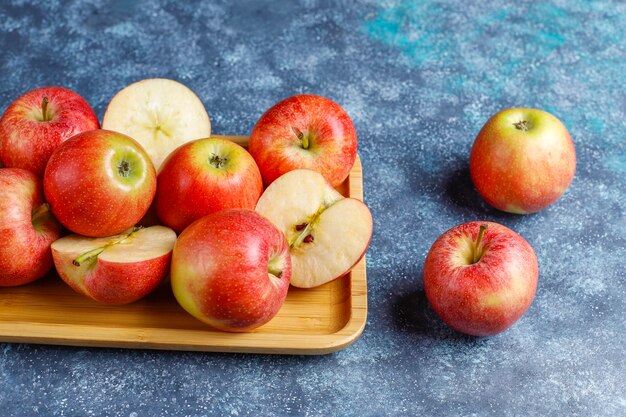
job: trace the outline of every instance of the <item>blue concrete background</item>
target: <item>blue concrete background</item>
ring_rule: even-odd
[[[460,1],[222,1],[9,1],[0,4],[0,111],[24,91],[51,83],[75,89],[93,105],[100,117],[113,94],[131,82],[148,77],[171,77],[194,89],[210,113],[215,133],[247,134],[263,111],[284,97],[303,92],[325,95],[339,102],[354,117],[365,174],[365,198],[375,217],[375,232],[368,255],[369,316],[364,334],[352,347],[321,358],[119,350],[0,344],[0,415],[5,416],[284,416],[483,415],[506,416],[626,416],[626,287],[624,259],[626,254],[626,39],[626,4],[619,1]],[[458,223],[480,219],[493,220],[513,228],[532,244],[540,261],[539,291],[529,312],[510,330],[492,338],[465,338],[444,326],[425,302],[421,276],[424,257],[437,236]],[[474,191],[468,175],[468,154],[475,135],[491,114],[510,106],[540,107],[553,113],[567,124],[576,146],[579,166],[571,188],[557,204],[538,214],[525,216],[506,215],[489,208]]]

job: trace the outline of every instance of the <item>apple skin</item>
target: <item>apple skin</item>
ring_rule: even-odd
[[[432,246],[426,258],[423,276],[426,296],[434,310],[445,323],[457,331],[474,336],[487,336],[494,335],[509,328],[525,313],[532,303],[537,288],[538,278],[538,265],[536,256],[532,248],[525,239],[510,229],[496,223],[488,222],[469,222],[454,227],[440,236]],[[481,225],[487,225],[482,240],[483,256],[475,263],[471,264],[472,248],[478,236]]]
[[[156,172],[149,157],[143,148],[131,138],[120,133],[104,130],[92,130],[75,136],[60,145],[51,156],[44,175],[44,192],[54,214],[63,225],[75,233],[91,237],[103,237],[117,234],[133,226],[144,216],[154,197],[156,190]]]
[[[233,332],[249,331],[266,323],[274,317],[285,301],[291,277],[291,264],[289,250],[285,237],[271,222],[254,211],[243,209],[231,209],[214,213],[198,220],[184,230],[175,244],[172,257],[171,278],[172,289],[179,304],[193,316],[217,329]]]
[[[256,124],[250,136],[248,148],[260,169],[266,187],[283,174],[295,169],[306,168],[319,171],[333,187],[339,186],[349,174],[355,161],[357,149],[357,138],[355,128],[349,116],[341,106],[329,99],[320,96],[305,94],[290,97],[276,104],[263,115]]]
[[[253,209],[263,191],[263,184],[259,169],[250,154],[242,147],[231,141],[213,138],[192,141],[177,148],[164,162],[159,172],[155,204],[157,214],[162,223],[179,233],[192,222],[204,216],[221,210],[235,208]],[[210,160],[215,156],[222,158],[222,162]]]
[[[164,279],[169,272],[172,250],[161,256],[150,259],[132,262],[121,262],[106,260],[101,257],[77,266],[73,262],[81,253],[64,253],[56,249],[53,243],[52,252],[55,267],[62,280],[76,292],[103,304],[120,305],[131,303],[144,297],[154,290]],[[175,238],[174,232],[168,229],[172,236],[172,243]]]
[[[95,113],[87,101],[78,94],[68,89],[60,87],[43,87],[28,92],[15,100],[6,110],[0,120],[0,158],[4,166],[22,168],[33,172],[39,176],[43,176],[47,162],[51,154],[62,142],[79,133],[100,128],[99,122]],[[42,102],[44,98],[48,98],[47,111],[47,121],[43,120]]]
[[[512,213],[524,214],[537,212],[556,202],[568,188],[574,177],[576,166],[576,157],[574,145],[566,128],[554,115],[541,110],[526,108],[512,108],[500,112],[493,116],[483,127],[476,138],[470,154],[470,174],[473,182],[480,195],[491,205],[500,210]],[[526,125],[518,123],[523,121]]]
[[[3,243],[0,247],[0,286],[14,286],[26,284],[41,278],[52,268],[52,260],[50,246],[61,234],[61,226],[52,215],[44,201],[41,179],[31,172],[17,168],[0,168],[0,239]]]

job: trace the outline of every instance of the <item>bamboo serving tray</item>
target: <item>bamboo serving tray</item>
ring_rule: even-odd
[[[277,315],[270,322],[250,333],[229,333],[215,330],[186,313],[177,303],[167,282],[145,298],[129,305],[117,306],[102,305],[74,292],[54,273],[36,282],[20,287],[0,287],[0,342],[145,349],[319,355],[339,350],[349,345],[359,337],[365,325],[367,312],[366,262],[364,257],[348,275],[317,288],[305,289],[290,287],[285,303]],[[358,157],[348,179],[337,189],[344,195],[363,200],[362,164]],[[231,140],[245,146],[248,141],[246,136],[216,136]]]

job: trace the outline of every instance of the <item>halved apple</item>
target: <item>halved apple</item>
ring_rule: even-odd
[[[118,235],[101,238],[91,238],[78,235],[69,235],[54,242],[51,247],[54,264],[61,278],[73,289],[77,292],[104,304],[125,304],[133,302],[145,296],[153,290],[168,275],[172,250],[177,236],[172,229],[161,226],[153,226],[146,228],[134,228]]]
[[[146,150],[150,156],[157,171],[167,156],[180,145],[192,140],[209,137],[211,133],[211,126],[209,117],[201,101],[193,91],[184,85],[174,80],[156,78],[138,81],[124,88],[115,95],[109,104],[103,119],[102,128],[123,133],[138,141]]]
[[[373,221],[370,211],[364,203],[357,199],[345,198],[332,187],[318,172],[306,169],[298,169],[282,175],[267,188],[257,203],[256,211],[269,219],[285,234],[290,248],[292,267],[291,285],[303,288],[311,288],[327,283],[348,273],[364,255],[369,245],[373,229]]]

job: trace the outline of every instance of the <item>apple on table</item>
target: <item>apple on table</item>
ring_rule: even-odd
[[[158,182],[155,201],[156,213],[163,224],[174,229],[178,233],[194,221],[204,216],[220,210],[235,208],[254,209],[263,189],[261,174],[253,158],[243,147],[231,141],[217,138],[208,138],[193,141],[180,146],[164,162],[158,175]]]
[[[502,332],[514,324],[528,309],[532,303],[537,288],[538,278],[538,265],[537,258],[530,244],[521,236],[509,228],[493,222],[469,222],[457,226],[443,233],[430,248],[424,264],[423,280],[426,296],[434,310],[445,323],[457,331],[473,336],[489,336]]]
[[[117,234],[136,225],[149,208],[156,191],[156,172],[146,151],[133,139],[121,133],[104,130],[93,130],[76,135],[63,143],[54,151],[47,165],[44,177],[44,190],[46,198],[57,219],[72,232],[91,237],[104,237]]]
[[[492,206],[503,211],[520,214],[537,212],[556,202],[571,184],[575,173],[576,163],[575,149],[569,133],[561,121],[551,114],[542,110],[527,108],[512,108],[500,112],[493,116],[483,127],[476,138],[471,150],[470,159],[470,173],[472,180],[480,195]]]
[[[284,236],[270,221],[253,211],[245,209],[231,209],[221,211],[205,216],[193,223],[182,232],[175,244],[172,257],[171,282],[174,295],[181,306],[193,316],[217,329],[233,332],[250,331],[266,323],[275,316],[285,301],[291,276],[291,265],[288,247]]]
[[[209,117],[201,101],[193,91],[186,86],[174,80],[159,78],[141,80],[126,87],[117,93],[110,102],[105,112],[102,125],[103,129],[111,130],[123,133],[131,137],[141,144],[147,151],[158,172],[163,162],[173,150],[191,140],[211,137],[211,125]]]
[[[316,287],[346,275],[364,255],[369,245],[373,230],[373,220],[369,209],[362,201],[352,198],[345,198],[330,185],[319,172],[308,169],[297,169],[283,175],[271,183],[262,195],[257,204],[256,211],[266,217],[285,234],[290,250],[292,266],[292,285],[303,288]]]
[[[38,175],[43,176],[47,162],[53,151],[63,142],[78,133],[100,128],[98,119],[94,111],[84,98],[71,90],[60,87],[43,87],[28,92],[15,100],[6,110],[0,120],[0,158],[4,167],[13,167],[26,169]]]
[[[173,246],[176,240],[175,231],[162,226],[153,226],[147,228],[135,227],[119,235],[107,237],[91,238],[78,235],[69,235],[55,241],[51,246],[54,263],[59,276],[75,291],[98,302],[106,304],[127,304],[144,297],[159,285],[168,274]]]
[[[50,245],[61,236],[61,226],[52,215],[48,206],[45,202],[41,179],[31,172],[20,168],[0,168],[0,238],[3,242],[0,246],[0,286],[14,286],[26,284],[41,278],[53,267]]]
[[[333,187],[339,186],[349,174],[353,166],[357,152],[357,137],[353,123],[346,111],[338,104],[328,98],[309,94],[303,94],[290,97],[276,104],[262,115],[251,132],[248,148],[258,165],[266,187],[280,176],[294,169],[310,169],[320,172]]]

